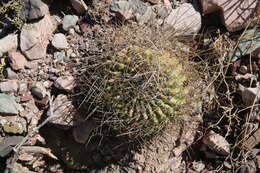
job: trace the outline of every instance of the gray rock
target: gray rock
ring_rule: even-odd
[[[169,16],[165,19],[164,24],[164,28],[167,30],[169,30],[176,35],[180,35],[184,34],[187,35],[196,33],[200,30],[202,22],[201,21],[201,16],[199,12],[195,10],[195,8],[189,3],[184,3],[179,7],[175,9],[173,9]]]
[[[11,114],[15,115],[19,113],[23,108],[17,103],[16,104],[15,97],[0,93],[0,114]]]
[[[1,157],[5,157],[7,155],[12,151],[13,147],[14,146],[22,142],[23,138],[23,136],[11,136],[9,137],[5,137],[0,143],[0,155]]]
[[[0,82],[0,91],[4,93],[16,93],[18,90],[18,85],[16,81],[13,81],[9,80],[11,81]]]
[[[139,24],[143,24],[160,25],[163,23],[164,18],[168,16],[171,11],[171,6],[160,4],[151,6],[147,3],[137,0],[129,1],[123,0],[119,0],[121,1],[113,1],[110,6],[110,10],[115,13],[117,17],[124,21],[125,20],[135,19]]]
[[[123,20],[128,20],[133,18],[136,16],[142,16],[146,13],[148,6],[149,5],[141,1],[135,1],[137,0],[130,1],[122,0],[120,1],[113,1],[110,6],[110,10],[113,12],[115,12],[118,17]]]
[[[37,97],[38,99],[42,99],[46,96],[47,92],[45,87],[44,86],[41,82],[36,82],[32,87],[31,91],[33,95]]]
[[[75,81],[73,76],[61,76],[63,77],[59,77],[54,83],[54,86],[59,89],[62,90],[68,91],[72,90],[75,86]]]
[[[60,51],[62,52],[55,52],[54,55],[54,59],[58,61],[63,61],[63,60],[65,57],[66,56],[64,51]]]
[[[18,45],[18,35],[16,34],[9,34],[9,35],[1,39],[0,40],[0,54],[2,54],[14,49],[15,50],[17,49]]]
[[[7,79],[17,79],[18,77],[18,75],[9,67],[5,69],[5,72],[4,72]]]
[[[205,168],[205,163],[204,163],[201,161],[196,161],[198,162],[194,161],[193,160],[192,165],[193,170],[194,170],[198,172],[200,172],[204,170]]]
[[[45,16],[49,11],[48,6],[40,0],[21,0],[22,6],[22,8],[20,12],[20,16],[25,19],[30,20],[40,19],[41,18]]]
[[[78,16],[74,15],[67,15],[65,16],[64,17],[62,22],[62,26],[65,31],[69,31],[70,28],[74,28],[75,27],[78,20],[79,19]]]
[[[52,44],[55,48],[60,49],[64,49],[68,48],[68,43],[65,35],[61,33],[56,33],[58,34],[55,34],[52,40]]]

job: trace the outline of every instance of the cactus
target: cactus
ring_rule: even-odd
[[[98,83],[97,87],[102,88],[102,91],[98,98],[95,98],[95,102],[98,102],[105,111],[110,113],[106,119],[107,124],[113,128],[125,132],[130,132],[134,131],[141,135],[151,134],[156,131],[164,127],[168,123],[174,121],[177,115],[182,115],[190,100],[189,95],[190,91],[193,90],[191,86],[186,86],[185,83],[189,77],[189,74],[184,67],[185,64],[181,63],[177,57],[172,57],[168,51],[161,50],[159,51],[148,48],[130,47],[122,50],[116,53],[112,56],[108,56],[104,59],[102,59],[102,63],[93,65],[92,67],[87,70],[94,72],[90,76]]]

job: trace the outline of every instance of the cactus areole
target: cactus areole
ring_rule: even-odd
[[[168,123],[173,121],[177,115],[181,115],[186,106],[189,102],[189,93],[192,88],[186,85],[185,84],[190,74],[183,68],[184,64],[180,62],[178,58],[174,57],[167,51],[161,50],[145,49],[138,47],[132,47],[121,50],[112,56],[109,56],[104,59],[102,64],[97,65],[89,71],[95,72],[90,77],[99,81],[97,86],[102,90],[97,98],[95,96],[95,102],[99,103],[105,112],[109,112],[105,120],[110,127],[125,132],[131,132],[136,131],[139,135],[142,131],[147,134],[152,133],[161,129]]]

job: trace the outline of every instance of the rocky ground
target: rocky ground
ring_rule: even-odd
[[[129,173],[179,173],[183,172],[194,173],[229,172],[253,173],[260,171],[260,158],[259,154],[260,131],[259,127],[260,113],[260,26],[259,22],[260,4],[259,0],[221,0],[217,1],[211,0],[113,0],[68,0],[64,1],[46,0],[12,0],[0,2],[0,161],[1,165],[0,172],[11,173],[56,172]],[[144,28],[148,27],[160,29],[161,33],[177,39],[176,47],[189,56],[191,61],[196,64],[199,74],[203,80],[203,101],[200,112],[195,115],[187,115],[184,123],[173,128],[166,129],[164,133],[153,138],[147,145],[136,145],[126,140],[124,136],[115,136],[112,131],[106,136],[102,135],[94,121],[86,119],[86,109],[82,109],[82,103],[87,100],[90,93],[85,93],[81,86],[83,72],[89,59],[102,53],[102,42],[108,38],[102,38],[107,31],[116,31],[121,27],[131,26],[132,24]],[[178,57],[183,55],[174,52]]]

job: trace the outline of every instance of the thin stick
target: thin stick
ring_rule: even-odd
[[[53,106],[52,101],[53,103],[53,98],[48,92],[49,104],[50,116],[45,120],[38,126],[34,128],[31,132],[28,132],[28,133],[23,139],[21,142],[22,143],[17,144],[13,149],[14,152],[18,152],[21,147],[22,146],[23,146],[26,141],[31,137],[37,133],[38,133],[39,129],[49,122],[50,121],[56,118],[58,118],[61,116],[55,116],[53,112]]]

